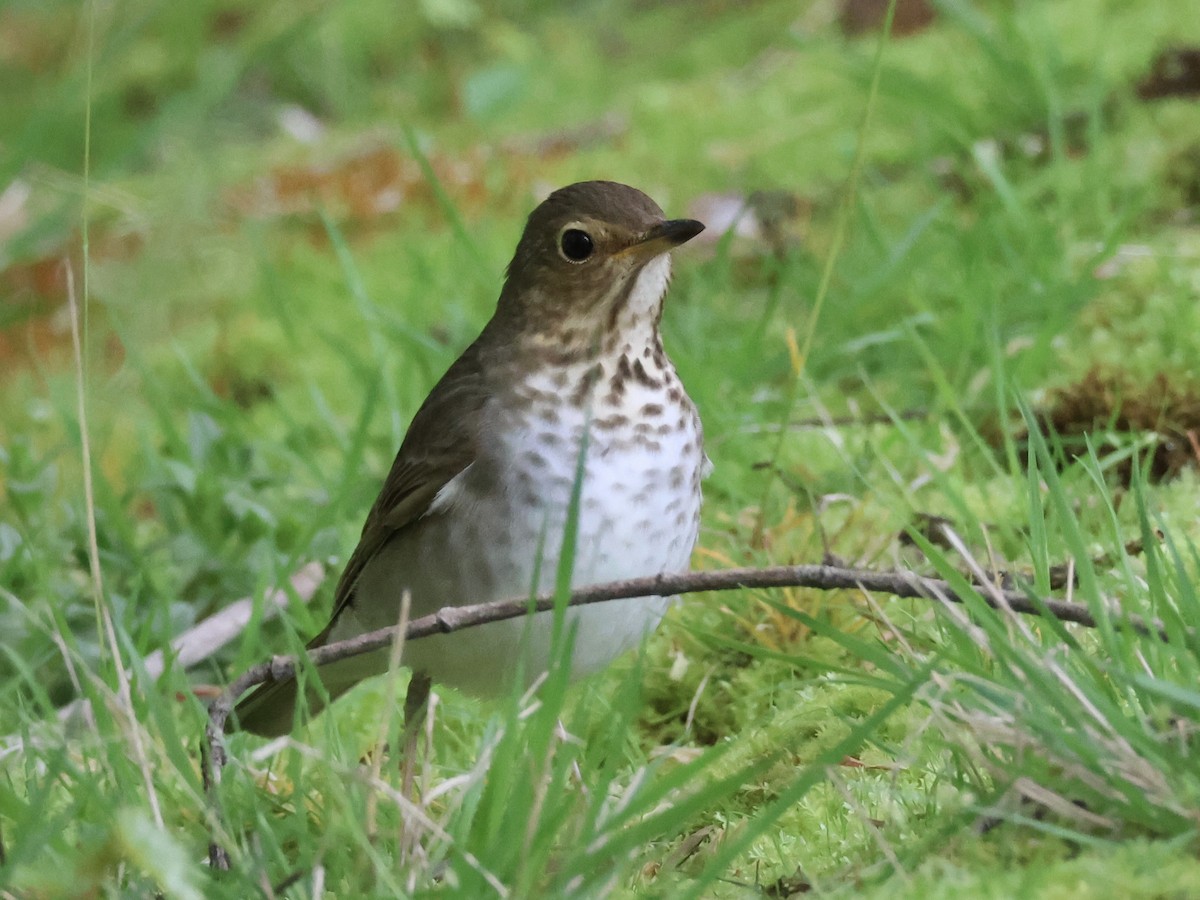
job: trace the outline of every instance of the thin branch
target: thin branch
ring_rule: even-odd
[[[170,645],[177,666],[188,669],[205,660],[242,634],[252,617],[257,601],[255,597],[245,597],[229,605],[198,623],[172,640]],[[262,616],[264,620],[272,617],[288,604],[293,594],[303,603],[308,603],[316,593],[324,578],[325,568],[318,562],[309,562],[290,577],[290,591],[280,588],[267,593],[262,599]],[[164,651],[160,648],[147,656],[142,664],[150,678],[157,678],[165,669]]]
[[[172,639],[170,647],[177,667],[189,669],[210,657],[243,632],[252,617],[257,601],[255,597],[246,597],[236,601]],[[300,603],[307,604],[315,595],[324,578],[325,568],[318,562],[309,562],[290,577],[290,590],[278,588],[266,594],[261,603],[263,621],[272,618],[295,596]],[[75,672],[70,652],[56,631],[46,627],[47,634],[60,648],[64,665],[70,675],[77,697],[57,710],[56,717],[60,724],[76,723],[90,730],[95,730],[94,715],[90,699],[82,696],[83,688]],[[39,744],[41,739],[34,737],[27,741],[25,733],[17,732],[0,737],[0,760],[11,754]],[[146,656],[142,662],[146,675],[151,679],[157,679],[165,670],[165,653],[159,649]],[[16,596],[0,587],[0,601],[8,602],[14,609],[25,609]]]
[[[619,581],[578,589],[571,594],[568,606],[580,606],[621,599],[755,588],[801,587],[824,590],[849,589],[884,593],[904,598],[965,602],[948,582],[901,571],[880,571],[821,565],[799,565],[758,568],[741,568],[663,575]],[[215,791],[227,758],[222,736],[235,702],[249,688],[270,681],[280,681],[295,677],[298,659],[291,656],[281,656],[253,667],[232,682],[210,706],[202,754],[202,772],[212,815],[215,811]],[[436,634],[447,634],[488,623],[520,617],[531,611],[544,612],[555,607],[554,595],[542,595],[534,601],[519,599],[445,608],[409,622],[403,636],[408,642]],[[991,608],[1038,616],[1044,609],[1059,620],[1094,628],[1097,623],[1087,605],[1051,599],[1038,600],[1023,592],[990,588],[979,596]],[[391,626],[315,649],[308,654],[308,663],[318,666],[389,647],[397,638],[398,626]],[[1120,619],[1138,634],[1169,640],[1162,622],[1131,615]],[[230,866],[227,852],[214,841],[210,846],[210,865],[223,870]]]

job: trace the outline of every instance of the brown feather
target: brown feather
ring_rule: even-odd
[[[342,611],[352,604],[355,584],[367,564],[398,532],[422,518],[441,489],[475,460],[481,411],[487,397],[479,357],[480,340],[476,340],[444,375],[419,409],[408,430],[381,490],[367,517],[358,545],[351,556],[335,590],[334,610],[329,624],[316,639],[323,643]]]

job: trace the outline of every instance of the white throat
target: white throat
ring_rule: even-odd
[[[617,332],[627,336],[633,344],[648,344],[652,338],[660,316],[662,304],[671,278],[671,261],[669,253],[664,253],[645,265],[638,274],[632,290],[619,314]]]

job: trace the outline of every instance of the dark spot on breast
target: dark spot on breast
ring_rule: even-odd
[[[650,375],[647,371],[640,358],[633,363],[633,377],[641,384],[650,388],[657,388],[662,386],[661,382]]]
[[[538,351],[538,359],[542,364],[557,367],[566,367],[579,361],[582,355],[577,349],[565,345],[552,348],[543,348]]]
[[[685,471],[683,466],[676,466],[671,469],[669,477],[669,484],[672,489],[678,490],[683,488],[685,480]]]
[[[608,431],[626,427],[629,425],[630,421],[626,415],[620,414],[615,414],[594,420],[594,426],[599,429]]]
[[[535,450],[529,450],[523,454],[522,458],[531,468],[538,469],[543,469],[548,467],[548,462],[542,454]]]
[[[538,416],[541,422],[550,425],[554,425],[559,424],[561,418],[557,409],[555,406],[547,404],[542,407],[539,411]]]
[[[526,382],[518,387],[516,393],[516,398],[527,405],[531,405],[535,403],[546,404],[557,402],[557,397],[554,393],[537,388]]]
[[[603,366],[599,362],[586,369],[570,398],[575,405],[582,406],[592,388],[603,375]]]
[[[562,441],[560,435],[552,431],[542,431],[537,436],[537,442],[542,445],[549,447],[555,447],[560,445]]]
[[[684,394],[682,388],[676,383],[669,386],[668,391],[668,398],[672,403],[681,404],[684,399]]]
[[[639,412],[639,415],[646,417],[656,417],[662,415],[664,409],[662,405],[657,403],[648,403],[643,406]]]
[[[619,382],[626,381],[634,376],[634,371],[630,363],[628,355],[623,354],[618,360],[617,367],[611,382],[614,386]]]
[[[618,406],[625,392],[627,383],[634,375],[627,356],[622,355],[619,359],[614,373],[609,382],[610,389],[605,399],[610,406]]]

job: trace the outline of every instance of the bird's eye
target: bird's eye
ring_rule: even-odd
[[[583,230],[571,228],[564,231],[560,238],[560,251],[565,259],[574,263],[581,263],[590,258],[594,251],[594,244],[590,235]]]

